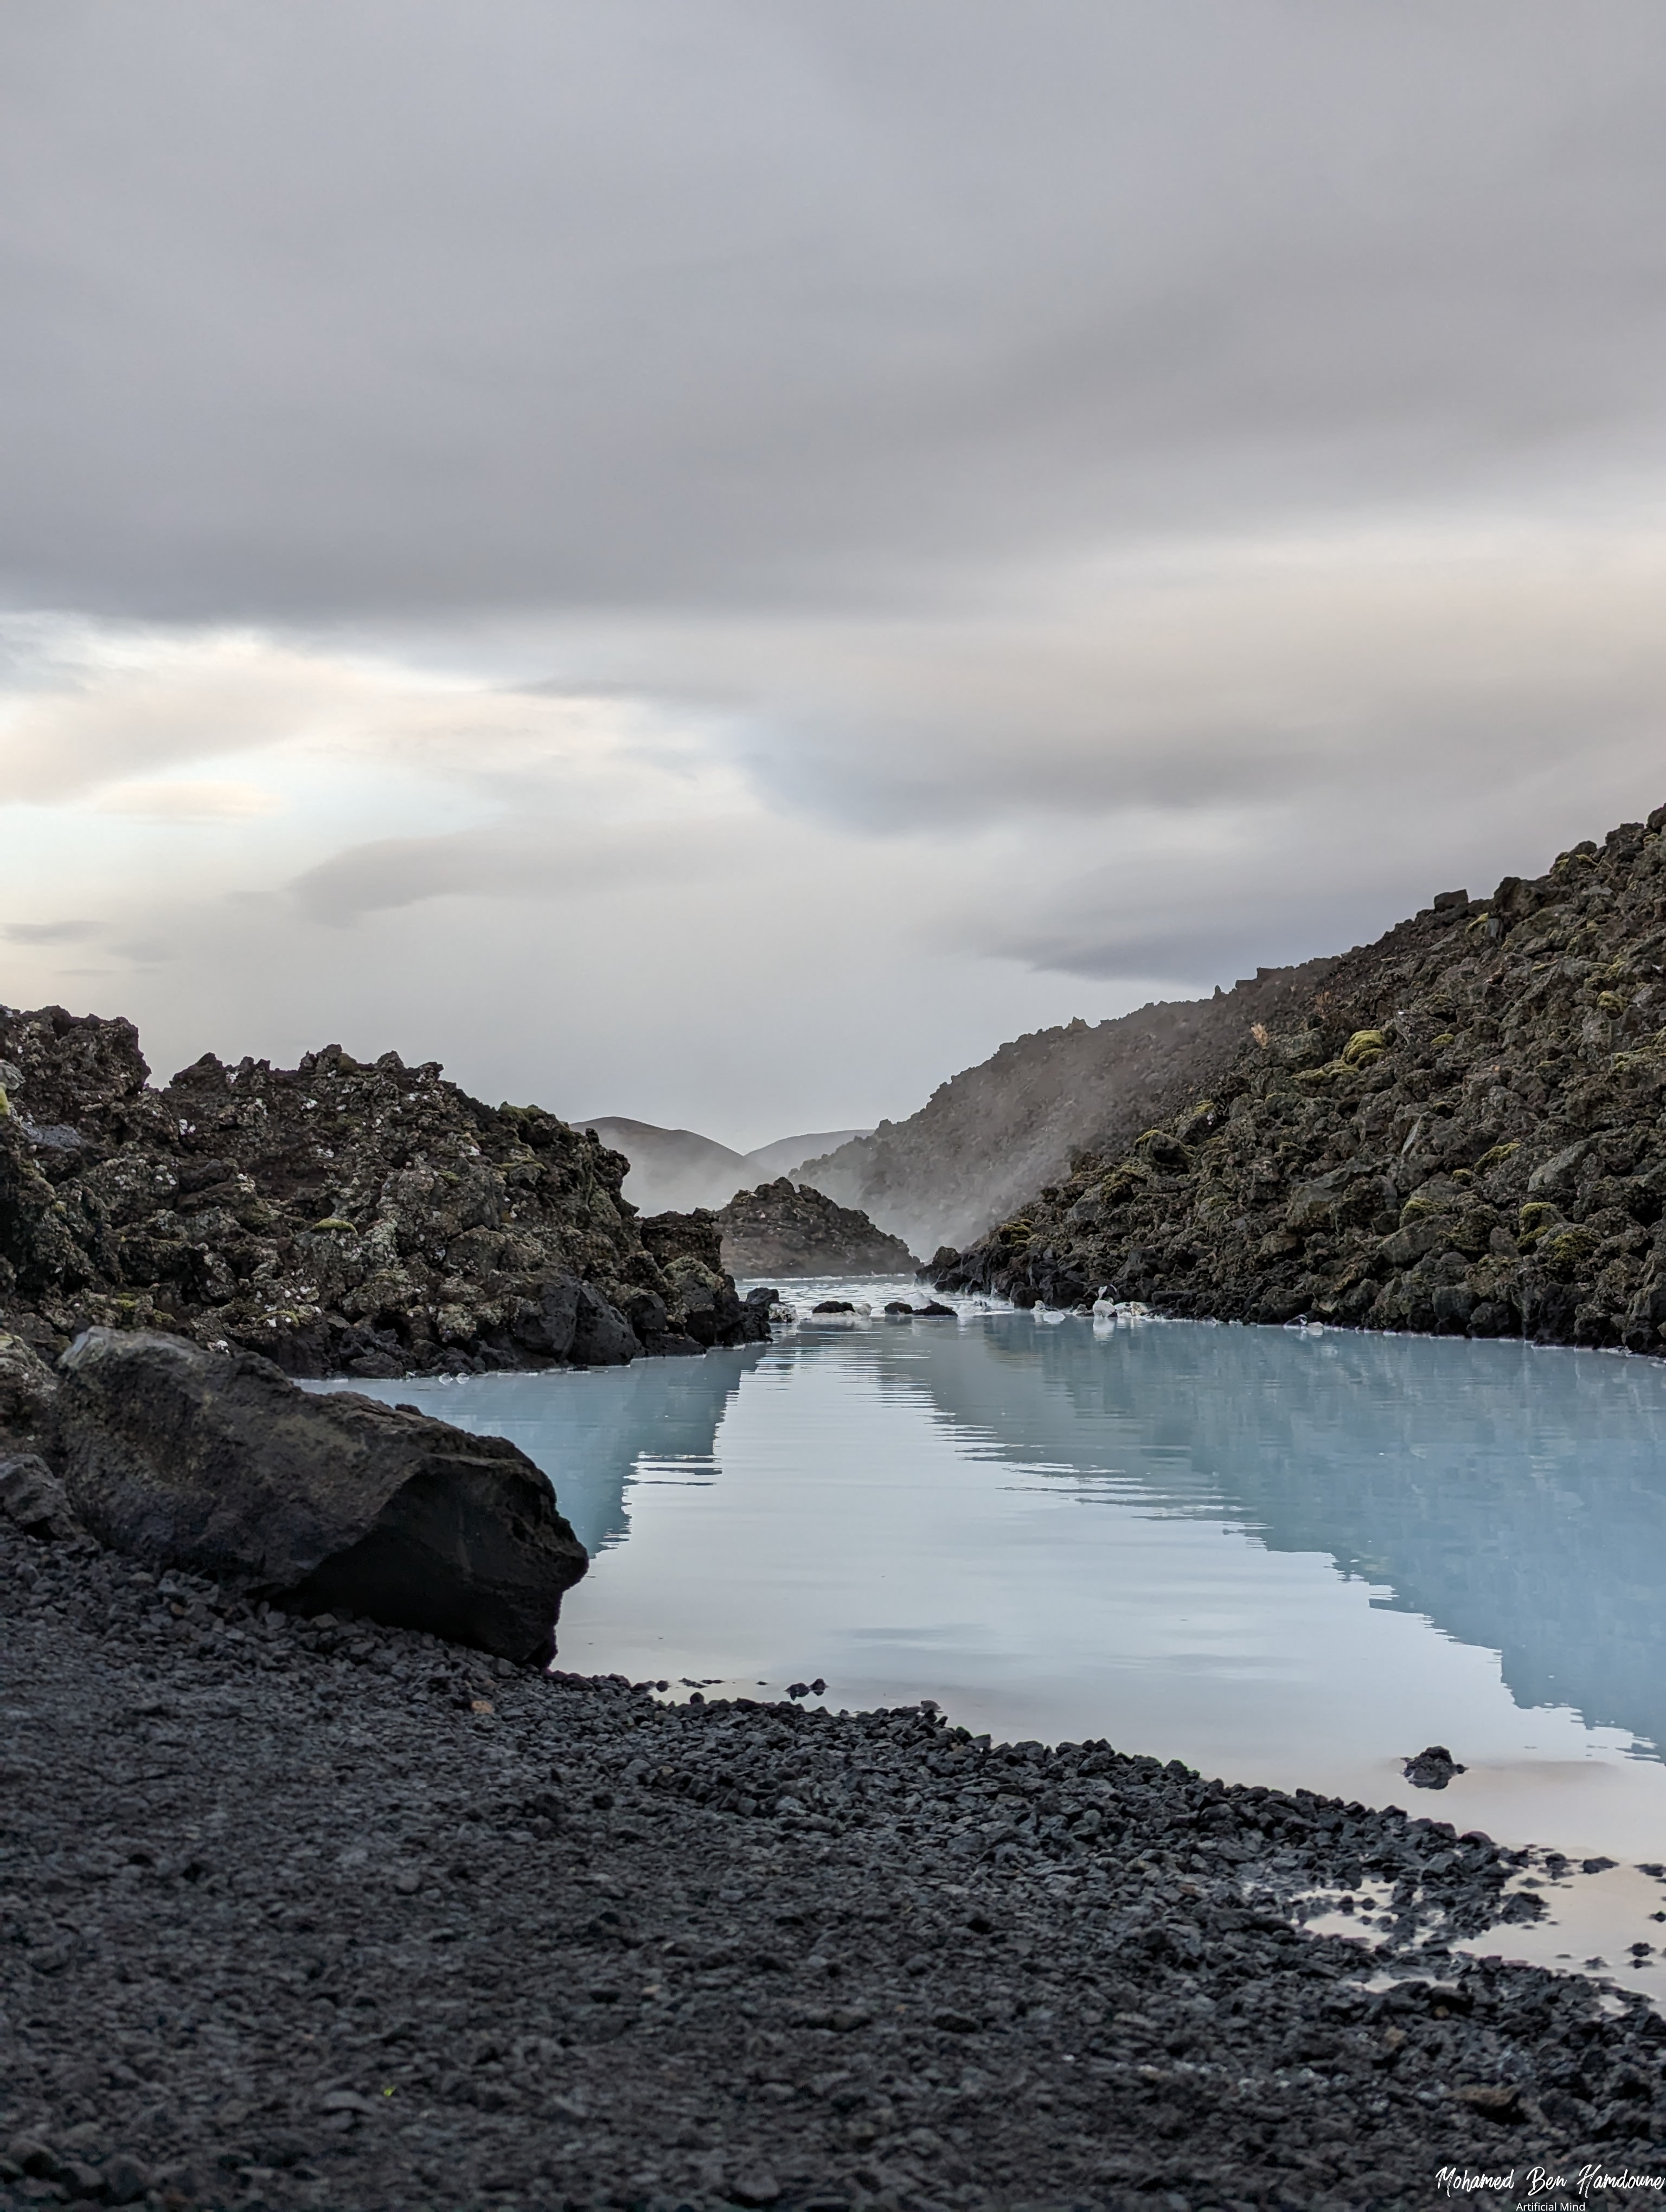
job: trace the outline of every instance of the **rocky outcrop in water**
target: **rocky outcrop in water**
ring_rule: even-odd
[[[0,1415],[21,1432],[27,1408],[7,1408],[42,1387],[24,1352],[52,1359],[88,1326],[161,1329],[210,1346],[257,1351],[294,1374],[380,1376],[566,1363],[593,1364],[756,1338],[761,1317],[702,1303],[695,1322],[620,1194],[626,1159],[536,1107],[488,1107],[444,1080],[436,1062],[410,1067],[393,1052],[364,1065],[333,1045],[285,1071],[246,1058],[234,1068],[207,1054],[160,1088],[151,1086],[133,1024],[49,1009],[0,1014]]]
[[[805,1164],[793,1172],[842,1205],[863,1210],[882,1228],[922,1253],[978,1238],[1043,1186],[1067,1174],[1074,1154],[1120,1148],[1151,1123],[1212,1089],[1231,1064],[1254,1023],[1285,1022],[1331,963],[1322,960],[1298,969],[1267,969],[1207,1000],[1153,1004],[1095,1027],[1080,1019],[1004,1043],[990,1059],[943,1084],[919,1112]]]
[[[701,1348],[767,1340],[771,1292],[768,1288],[752,1291],[744,1301],[738,1297],[732,1275],[725,1270],[719,1217],[708,1209],[699,1207],[688,1214],[669,1212],[645,1218],[639,1224],[645,1246],[662,1267],[683,1310],[684,1328]]]
[[[337,1607],[386,1624],[426,1631],[526,1664],[548,1660],[562,1595],[588,1564],[541,1470],[507,1438],[470,1435],[416,1412],[353,1394],[308,1394],[258,1355],[220,1355],[163,1334],[92,1329],[65,1354],[54,1423],[66,1499],[89,1533],[152,1569],[184,1568],[211,1574],[247,1595],[317,1613]]]
[[[1104,1285],[1174,1313],[1282,1323],[1300,1316],[1335,1324],[1662,1350],[1666,1316],[1666,808],[1566,853],[1538,879],[1506,878],[1489,900],[1453,890],[1383,938],[1335,963],[1288,1019],[1258,1025],[1219,1082],[1121,1150],[1084,1158],[967,1253],[939,1255],[939,1286],[992,1289],[1023,1304],[1075,1304]]]
[[[920,1264],[902,1241],[879,1230],[864,1212],[840,1206],[818,1190],[781,1177],[737,1195],[714,1216],[725,1264],[738,1276],[871,1276],[915,1273]]]

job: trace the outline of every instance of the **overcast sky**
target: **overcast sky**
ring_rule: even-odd
[[[206,1048],[287,1060],[324,1041],[433,1059],[485,1094],[696,1127],[735,1146],[910,1112],[939,1080],[1025,1029],[1109,1013],[1368,938],[1447,886],[1481,890],[1666,799],[1666,15],[1657,0],[7,0],[0,26],[0,1000],[133,1015],[161,1074]]]

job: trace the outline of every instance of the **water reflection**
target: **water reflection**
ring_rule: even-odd
[[[937,1698],[955,1720],[1011,1738],[1098,1736],[1230,1777],[1403,1805],[1513,1840],[1652,1863],[1666,1857],[1666,1643],[1657,1595],[1666,1576],[1666,1366],[1511,1345],[1166,1324],[1116,1328],[969,1310],[956,1322],[810,1321],[769,1346],[611,1370],[374,1385],[471,1429],[508,1434],[543,1467],[596,1561],[562,1606],[562,1664],[639,1680],[694,1678],[753,1697],[825,1676],[834,1706]],[[1653,1940],[1651,1887],[1624,1869],[1625,1896],[1555,1889],[1545,1922],[1510,1945],[1560,1963]],[[1401,1761],[1432,1740],[1450,1743],[1468,1770],[1438,1796],[1410,1790]],[[1666,1969],[1626,1977],[1666,1996]]]
[[[389,1402],[408,1402],[467,1431],[505,1436],[520,1446],[552,1480],[561,1510],[593,1558],[624,1541],[629,1528],[627,1489],[661,1473],[682,1482],[710,1480],[716,1468],[713,1449],[720,1425],[746,1372],[757,1365],[766,1347],[756,1346],[702,1357],[641,1360],[623,1369],[495,1375],[459,1382],[418,1378],[325,1386],[358,1389]]]
[[[982,1449],[1102,1494],[1142,1498],[1160,1510],[1231,1520],[1274,1552],[1328,1553],[1341,1572],[1377,1585],[1372,1603],[1426,1617],[1455,1638],[1500,1653],[1505,1680],[1520,1705],[1572,1705],[1590,1725],[1624,1729],[1651,1751],[1666,1742],[1666,1370],[1657,1363],[1505,1344],[1168,1324],[1091,1333],[1085,1322],[1039,1328],[1022,1316],[997,1314],[947,1335],[873,1331],[865,1349],[895,1389],[927,1391],[937,1413]],[[849,1356],[840,1347],[804,1344],[802,1356]]]
[[[828,1677],[836,1705],[936,1696],[958,1717],[1007,1735],[1099,1735],[1236,1776],[1406,1802],[1398,1760],[1429,1741],[1450,1741],[1471,1772],[1432,1806],[1458,1820],[1586,1848],[1658,1857],[1666,1819],[1666,1642],[1657,1596],[1666,1566],[1666,1369],[1651,1363],[1510,1345],[1166,1324],[1113,1329],[987,1310],[939,1322],[807,1322],[772,1346],[611,1370],[376,1385],[469,1428],[508,1434],[543,1467],[597,1564],[562,1607],[562,1662],[575,1668],[753,1685]]]

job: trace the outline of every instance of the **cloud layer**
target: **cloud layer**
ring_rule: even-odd
[[[292,1054],[331,1029],[441,1055],[483,1087],[702,1127],[733,1143],[907,1111],[939,1078],[1022,1027],[1122,1006],[1367,936],[1450,883],[1477,887],[1665,799],[1666,234],[1641,217],[1666,186],[1666,35],[1651,0],[1576,20],[1547,0],[624,0],[602,11],[529,0],[151,1],[17,0],[0,21],[0,796],[8,859],[2,994],[137,1012],[167,1059],[217,1046]]]

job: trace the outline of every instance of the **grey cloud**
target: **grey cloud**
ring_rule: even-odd
[[[951,927],[978,950],[1096,984],[1119,986],[1137,976],[1181,994],[1231,981],[1255,966],[1298,962],[1369,941],[1446,889],[1462,888],[1484,897],[1505,873],[1536,873],[1581,836],[1600,836],[1622,818],[1639,819],[1666,797],[1656,747],[1625,757],[1585,761],[1576,754],[1552,792],[1531,777],[1489,808],[1446,803],[1421,780],[1382,775],[1374,788],[1318,792],[1303,808],[1228,811],[1217,840],[1201,839],[1189,849],[1123,824],[1116,861],[1037,875],[1020,900],[987,899],[945,909]]]
[[[98,934],[99,924],[88,920],[67,919],[48,922],[15,922],[0,927],[0,936],[9,942],[24,945],[46,945],[80,942]]]
[[[1084,912],[1073,925],[1037,933],[1012,930],[991,934],[999,949],[1036,967],[1099,983],[1141,977],[1183,996],[1217,983],[1228,986],[1250,965],[1278,966],[1338,951],[1378,936],[1387,920],[1400,918],[1388,902],[1366,892],[1283,896],[1263,893],[1251,908],[1216,902],[1197,885],[1188,885],[1152,908],[1129,914]]]
[[[177,960],[179,956],[178,948],[169,941],[153,937],[139,936],[112,944],[111,950],[138,968],[152,968],[164,965]]]
[[[1660,457],[1666,234],[1639,217],[1666,185],[1666,42],[1653,0],[1617,0],[1594,20],[1541,0],[1318,9],[1301,0],[810,0],[787,9],[751,0],[623,0],[601,9],[533,0],[307,0],[204,11],[198,0],[15,0],[0,21],[0,278],[8,301],[0,571],[21,601],[173,616],[316,618],[522,607],[898,605],[1014,557],[1111,537],[1559,483]]]
[[[1665,559],[1648,551],[1666,453],[1666,31],[1657,0],[1572,12],[1559,0],[15,0],[0,12],[0,600],[112,617],[105,660],[8,678],[42,696],[9,731],[4,793],[38,805],[198,761],[205,780],[299,732],[415,760],[423,747],[381,698],[278,663],[368,643],[424,670],[660,702],[690,750],[743,763],[773,817],[589,827],[562,817],[562,769],[482,765],[466,801],[510,806],[496,827],[361,842],[291,884],[204,893],[217,833],[110,899],[124,933],[176,964],[125,970],[121,988],[183,1060],[204,1046],[289,1053],[356,1024],[406,1050],[461,1050],[477,1083],[714,1127],[738,1087],[775,1102],[756,1137],[893,1113],[1013,1029],[1367,937],[1449,883],[1494,878],[1658,801]],[[194,685],[123,657],[137,625],[249,624],[275,648]],[[452,775],[471,747],[464,721],[423,756]],[[15,947],[76,942],[49,918],[14,925]],[[131,808],[86,849],[140,852]],[[40,895],[94,911],[101,892],[64,882]]]
[[[350,847],[297,878],[289,895],[310,920],[345,927],[370,914],[447,896],[563,899],[627,887],[634,882],[665,886],[683,879],[717,877],[744,854],[746,841],[728,824],[572,826],[534,823],[497,825],[438,836],[388,838]]]

